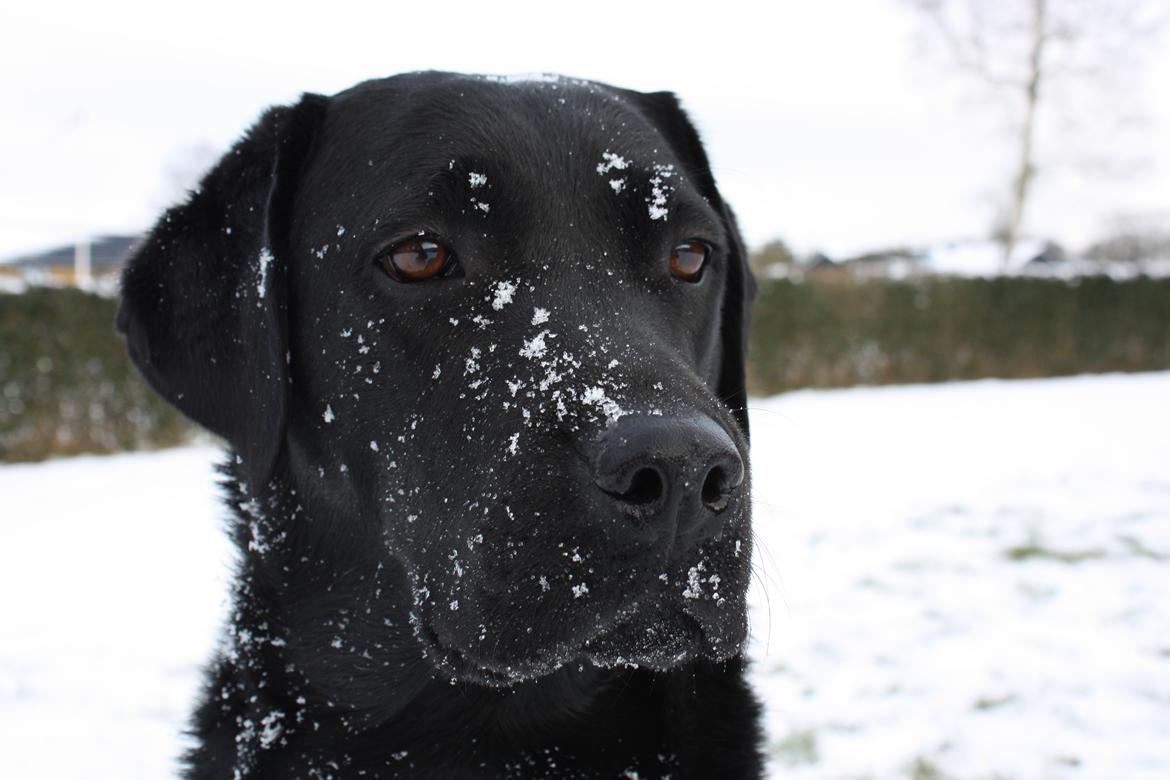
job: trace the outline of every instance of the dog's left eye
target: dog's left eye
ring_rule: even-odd
[[[673,276],[683,281],[692,282],[698,281],[710,253],[710,247],[702,242],[695,240],[691,240],[676,246],[672,249],[670,257],[670,268]]]
[[[451,255],[450,250],[443,244],[427,238],[417,237],[399,242],[381,254],[378,259],[380,267],[395,281],[406,283],[420,281],[431,278],[441,273],[448,265]]]

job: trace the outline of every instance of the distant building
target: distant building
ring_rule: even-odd
[[[806,260],[801,271],[802,277],[813,280],[837,282],[849,280],[849,273],[843,265],[834,261],[826,255],[821,253],[816,253]]]
[[[980,277],[1015,276],[1069,277],[1102,272],[1099,268],[1071,256],[1056,242],[1029,239],[1018,241],[1010,261],[1005,266],[1001,245],[992,240],[975,240],[944,242],[918,247],[899,247],[869,252],[837,260],[822,253],[813,254],[802,261],[790,275],[794,278],[834,282],[913,279],[934,276]]]
[[[127,259],[141,239],[141,236],[109,235],[7,260],[0,262],[0,276],[36,285],[71,286],[100,289],[110,289],[115,286]]]
[[[905,248],[897,248],[888,250],[867,253],[844,260],[841,264],[848,272],[851,278],[860,280],[877,279],[902,279],[930,272],[925,266],[925,254]]]

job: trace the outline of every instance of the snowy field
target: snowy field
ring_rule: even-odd
[[[752,594],[755,680],[768,706],[769,755],[776,778],[912,778],[916,780],[1007,778],[1170,778],[1170,374],[1159,374],[799,393],[753,402],[758,577]],[[148,455],[69,459],[42,465],[0,466],[0,774],[9,778],[156,778],[170,776],[202,662],[215,642],[230,562],[212,486],[213,449],[195,447]]]

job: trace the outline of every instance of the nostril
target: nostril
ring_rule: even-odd
[[[744,497],[745,464],[731,435],[714,419],[697,415],[670,417],[628,415],[623,417],[603,432],[595,445],[590,444],[588,464],[593,481],[606,497],[604,506],[639,521],[632,526],[638,534],[662,533],[662,538],[687,538],[689,543],[716,535],[725,522],[729,509]]]
[[[733,486],[730,482],[727,471],[721,466],[716,465],[708,473],[701,488],[701,500],[706,507],[715,512],[721,512],[728,504]]]
[[[642,506],[652,504],[658,501],[664,495],[664,486],[661,475],[655,468],[644,467],[638,470],[632,477],[629,489],[619,497],[624,501],[630,504]]]

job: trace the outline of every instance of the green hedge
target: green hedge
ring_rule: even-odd
[[[192,432],[187,422],[153,393],[133,368],[113,327],[117,301],[70,289],[33,288],[22,294],[0,294],[0,461],[30,461],[56,455],[98,453],[176,445]]]
[[[932,278],[919,281],[850,283],[763,281],[755,308],[749,360],[749,390],[758,395],[799,388],[940,381],[989,377],[1040,377],[1081,373],[1170,369],[1170,279],[1141,278],[1122,282],[1092,276],[1072,282],[1037,279],[972,279]],[[112,326],[117,301],[67,289],[33,289],[21,295],[0,294],[0,461],[35,460],[54,455],[162,447],[181,442],[191,434],[191,426],[155,395],[133,369]]]
[[[935,277],[906,282],[819,282],[763,281],[755,307],[749,358],[749,391],[760,395],[800,388],[926,382],[992,377],[1018,378],[1170,369],[1170,279],[1141,278],[1119,282],[1105,277],[1084,277],[1071,281],[1025,278],[969,279]]]

